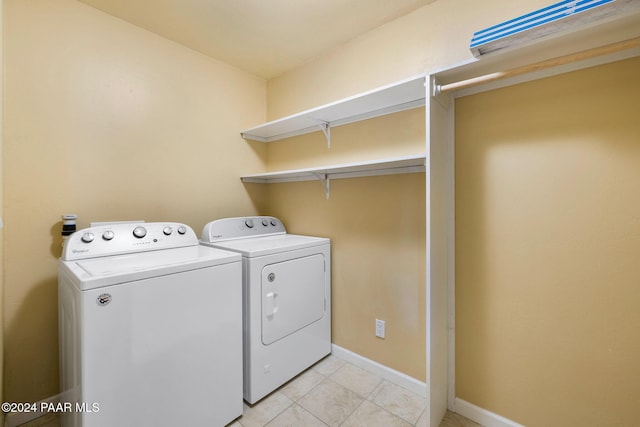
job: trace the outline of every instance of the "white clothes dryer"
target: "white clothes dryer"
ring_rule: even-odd
[[[242,337],[241,256],[236,253],[202,246],[192,229],[181,223],[116,223],[76,231],[66,242],[59,265],[59,328],[62,401],[71,409],[63,414],[63,426],[83,427],[144,426],[150,427],[192,425],[224,426],[242,414]]]
[[[330,240],[325,238],[287,234],[283,223],[274,217],[261,216],[253,217],[220,219],[209,223],[204,227],[201,239],[203,244],[241,253],[243,266],[244,399],[253,404],[316,362],[331,353],[331,293]]]

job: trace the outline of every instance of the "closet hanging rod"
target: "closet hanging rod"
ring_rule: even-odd
[[[494,81],[526,74],[576,62],[635,48],[640,47],[640,36],[630,39],[570,54],[503,71],[488,74],[456,82],[437,86],[435,88],[435,95],[448,92],[467,88]]]

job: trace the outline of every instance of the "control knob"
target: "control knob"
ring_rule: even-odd
[[[271,219],[270,222],[272,226],[276,226],[277,224],[276,220],[275,219]]]
[[[136,226],[133,231],[133,235],[137,238],[142,238],[146,236],[147,232],[147,231],[144,227],[140,226]]]
[[[164,227],[163,232],[164,235],[168,236],[172,234],[173,230],[171,227],[167,226],[168,227]]]
[[[248,228],[252,228],[254,227],[254,223],[252,219],[247,219],[246,221],[245,219],[245,224]]]
[[[108,241],[112,240],[113,239],[115,235],[113,231],[109,230],[106,230],[102,235],[103,240]]]
[[[95,239],[95,235],[94,234],[90,232],[86,232],[81,236],[81,240],[85,243],[89,243],[93,241]]]
[[[182,235],[186,234],[187,230],[188,229],[184,226],[179,226],[177,231],[178,231],[179,234]]]

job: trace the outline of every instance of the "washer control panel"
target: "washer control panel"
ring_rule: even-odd
[[[197,234],[188,226],[181,223],[114,223],[84,229],[74,232],[65,243],[61,259],[65,261],[138,252],[198,245]]]
[[[280,220],[274,217],[268,216],[255,216],[251,217],[246,217],[226,218],[213,221],[207,224],[204,228],[201,237],[201,242],[206,243],[216,242],[228,240],[264,236],[278,234],[286,234],[286,229]]]

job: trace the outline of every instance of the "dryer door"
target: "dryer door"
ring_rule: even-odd
[[[262,291],[262,341],[264,345],[268,345],[324,317],[326,307],[325,300],[325,260],[322,254],[313,255],[268,265],[263,268],[261,277]]]

